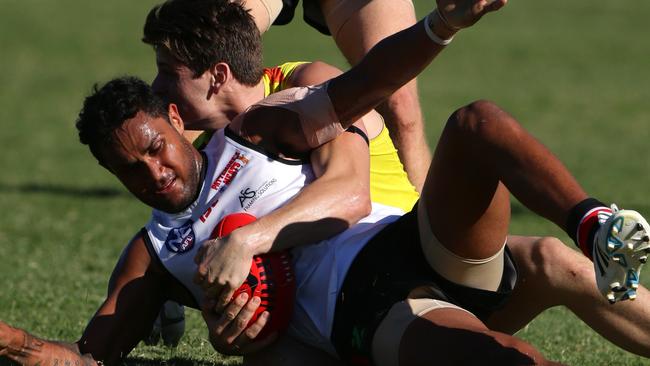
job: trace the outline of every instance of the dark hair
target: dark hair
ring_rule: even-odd
[[[145,22],[143,42],[157,48],[163,48],[169,51],[172,56],[192,70],[195,78],[199,76],[219,61],[228,64],[234,76],[240,83],[251,86],[256,85],[263,75],[262,56],[262,48],[260,34],[251,15],[238,1],[224,0],[170,0],[153,8],[149,13]]]
[[[112,141],[112,132],[127,120],[133,118],[140,110],[152,117],[163,117],[168,119],[166,103],[153,93],[149,85],[137,77],[121,77],[110,81],[100,88],[95,83],[91,94],[85,100],[76,122],[76,127],[78,131],[80,142],[89,146],[90,150],[101,164],[102,160],[99,151],[100,147]]]

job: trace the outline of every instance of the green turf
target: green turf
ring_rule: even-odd
[[[0,318],[44,337],[74,340],[102,300],[110,272],[124,244],[145,221],[149,210],[128,195],[116,180],[99,167],[77,139],[73,123],[83,98],[94,82],[125,74],[136,74],[150,81],[154,74],[153,53],[139,41],[145,13],[156,1],[78,1],[0,0],[0,24],[0,146],[6,148],[0,156],[0,209]],[[502,13],[485,19],[477,28],[463,32],[419,80],[430,141],[434,145],[443,122],[452,110],[476,98],[490,98],[507,108],[566,163],[588,191],[606,201],[616,200],[620,206],[637,208],[649,215],[650,159],[645,147],[650,135],[650,68],[650,28],[647,24],[650,2],[604,1],[512,1]],[[613,347],[562,308],[547,311],[519,334],[550,358],[575,365],[637,365],[650,363]],[[288,27],[275,27],[264,37],[267,65],[284,61],[321,59],[345,68],[345,62],[329,39],[308,28],[298,19]],[[140,346],[129,355],[128,364],[220,364],[237,363],[237,359],[222,358],[212,351],[197,313],[188,314],[188,332],[176,350]],[[512,232],[524,234],[552,234],[567,239],[562,232],[514,204]],[[418,14],[423,16],[433,2],[417,0]]]

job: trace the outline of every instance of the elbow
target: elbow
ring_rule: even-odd
[[[366,186],[365,189],[358,189],[350,193],[346,202],[348,213],[350,217],[349,220],[350,225],[354,224],[371,213],[372,207],[369,191]]]

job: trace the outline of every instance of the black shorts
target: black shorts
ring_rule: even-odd
[[[450,282],[434,271],[426,260],[421,248],[418,226],[416,205],[413,210],[385,228],[369,241],[354,260],[347,274],[337,300],[332,335],[332,341],[341,359],[348,364],[371,364],[371,345],[375,331],[392,306],[396,303],[406,299],[411,291],[424,285],[432,289],[434,298],[454,304],[470,311],[480,319],[484,320],[504,304],[514,287],[516,280],[516,269],[510,252],[506,245],[504,272],[501,284],[496,292],[472,288]]]
[[[324,35],[331,35],[318,1],[319,0],[303,0],[303,15],[304,21]],[[292,21],[294,17],[296,8],[300,0],[282,0],[283,4],[283,7],[280,13],[272,25],[285,25]]]

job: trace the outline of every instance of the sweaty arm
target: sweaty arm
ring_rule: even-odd
[[[369,194],[369,161],[368,142],[358,132],[343,133],[339,138],[317,147],[309,152],[311,164],[317,179],[307,186],[290,203],[249,225],[232,233],[247,238],[256,246],[255,254],[264,253],[272,250],[280,250],[323,240],[346,229],[368,214],[371,208]],[[342,73],[336,68],[320,61],[301,65],[292,73],[288,83],[292,86],[314,85]],[[277,147],[288,146],[287,137],[301,132],[300,128],[286,121],[279,121],[286,127],[281,129],[283,136],[279,136],[272,146],[264,146],[269,149],[281,154],[291,153]],[[365,134],[365,126],[361,118],[355,126]],[[275,124],[262,122],[267,127]]]
[[[280,141],[280,145],[290,147],[297,152],[310,150],[334,138],[421,72],[444,48],[458,30],[471,26],[487,13],[498,10],[505,4],[507,0],[496,0],[488,3],[484,0],[438,0],[439,8],[435,10],[423,20],[406,29],[386,38],[373,47],[359,63],[348,71],[322,84],[311,87],[288,90],[271,96],[257,105],[266,109],[265,113],[274,113],[267,111],[275,105],[281,105],[299,116],[309,115],[309,118],[291,118],[287,113],[284,118],[301,127],[293,130],[303,133],[286,133],[287,128],[275,130],[276,136],[273,140]],[[262,119],[253,115],[253,119]]]
[[[44,366],[67,365],[95,365],[102,364],[111,365],[118,364],[122,358],[129,353],[148,332],[163,302],[163,282],[151,265],[151,258],[145,246],[142,236],[138,234],[129,244],[115,268],[109,286],[108,296],[87,326],[81,339],[75,343],[65,343],[40,339],[23,330],[14,328],[0,322],[0,354],[5,356],[23,365],[40,365]]]

